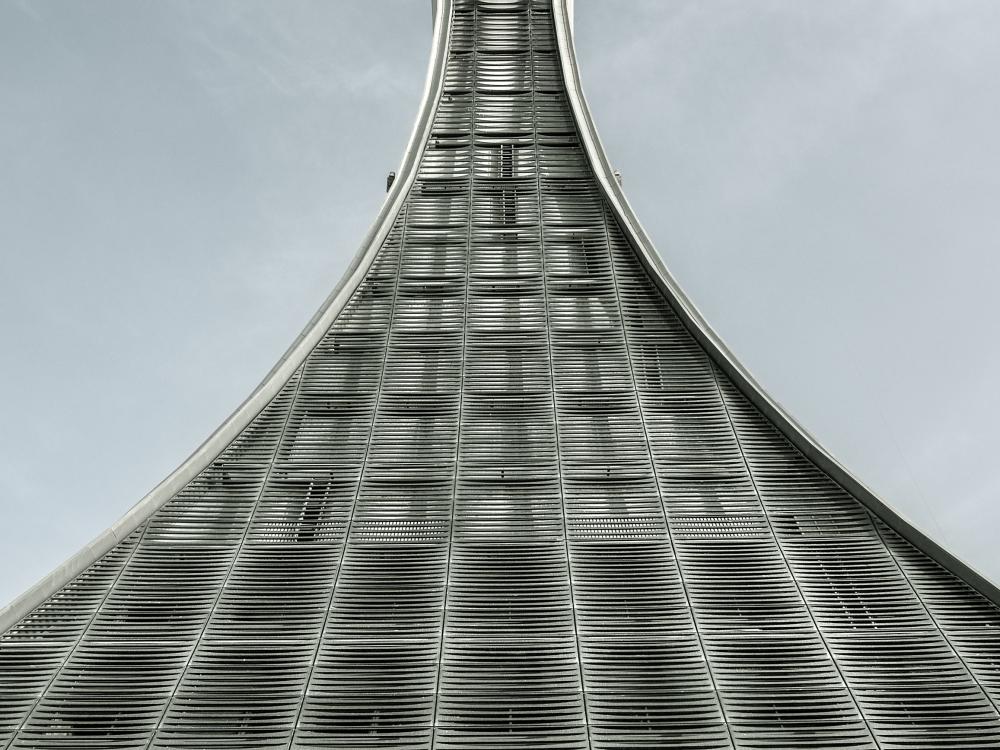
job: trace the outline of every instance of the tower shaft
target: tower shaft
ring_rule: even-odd
[[[1000,746],[998,610],[991,602],[900,536],[826,464],[814,462],[728,361],[652,262],[606,167],[579,99],[565,2],[541,0],[440,0],[429,88],[410,150],[364,252],[300,341],[229,426],[121,528],[128,534],[19,615],[0,640],[0,747],[510,747],[863,748]]]

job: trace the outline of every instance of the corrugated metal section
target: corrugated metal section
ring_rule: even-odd
[[[226,747],[863,748],[1000,747],[1000,611],[890,531],[790,445],[733,386],[681,323],[641,264],[595,181],[566,100],[548,1],[460,0],[454,6],[443,93],[413,187],[371,269],[331,329],[268,407],[204,472],[121,544],[0,639],[0,747]]]

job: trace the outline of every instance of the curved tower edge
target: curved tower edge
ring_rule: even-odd
[[[716,365],[728,375],[736,386],[778,429],[797,449],[873,514],[917,548],[996,604],[1000,606],[1000,588],[982,574],[942,547],[915,524],[880,498],[836,459],[766,391],[748,370],[742,365],[684,292],[667,268],[628,202],[616,179],[599,137],[582,89],[575,51],[573,13],[574,0],[553,0],[553,12],[560,64],[571,108],[587,157],[604,194],[623,231],[651,278],[667,299],[687,329],[703,347]]]
[[[450,36],[453,0],[433,0],[433,26],[431,52],[420,107],[400,167],[377,217],[342,278],[289,348],[246,400],[180,465],[112,525],[0,611],[0,634],[5,632],[126,538],[218,457],[280,391],[332,325],[364,277],[390,231],[415,178],[420,156],[428,139],[432,122],[444,81],[444,65]]]

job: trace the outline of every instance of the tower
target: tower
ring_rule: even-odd
[[[795,748],[997,747],[1000,742],[1000,619],[993,587],[907,524],[826,454],[740,367],[663,268],[612,176],[581,94],[566,0],[438,0],[428,85],[408,150],[378,219],[344,281],[256,392],[191,458],[106,533],[2,614],[0,629],[0,743],[7,747],[584,747]]]

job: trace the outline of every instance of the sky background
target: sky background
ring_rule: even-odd
[[[339,279],[383,201],[386,172],[396,169],[417,111],[430,43],[430,0],[87,0],[0,0],[0,569],[1,607],[108,526],[184,459],[238,405],[277,360]],[[1000,4],[991,0],[576,0],[576,34],[584,87],[610,159],[623,174],[625,191],[669,267],[712,325],[773,396],[886,501],[995,581],[1000,581],[1000,436],[1000,301]]]

